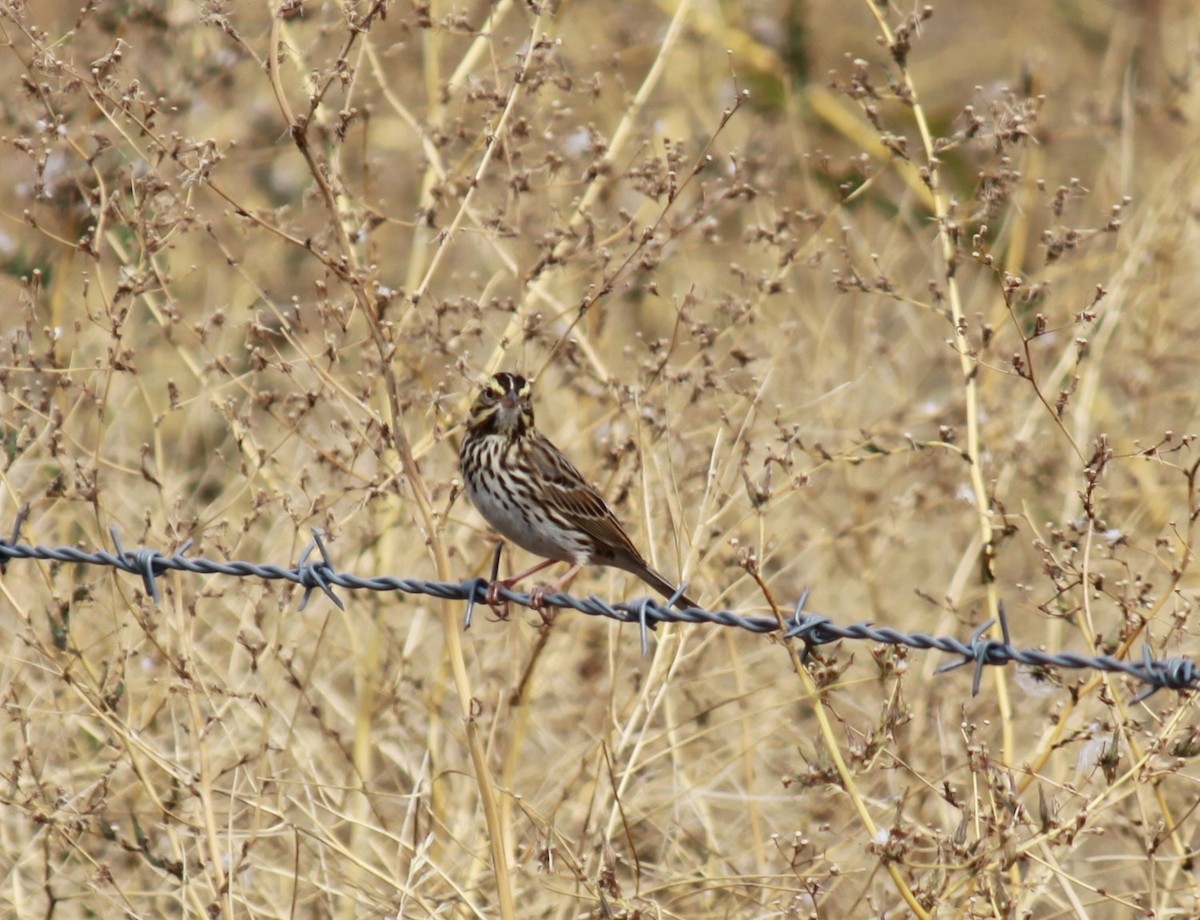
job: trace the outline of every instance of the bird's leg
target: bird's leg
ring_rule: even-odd
[[[497,540],[492,561],[489,578],[489,585],[485,600],[496,615],[499,620],[507,620],[507,603],[502,603],[495,597],[496,585],[499,579],[500,564],[505,544],[503,540]]]
[[[487,603],[502,619],[506,617],[501,611],[506,603],[499,598],[498,593],[501,588],[511,588],[517,583],[525,578],[538,572],[556,563],[558,560],[544,560],[536,565],[522,572],[508,578],[498,580],[493,577],[487,592]]]

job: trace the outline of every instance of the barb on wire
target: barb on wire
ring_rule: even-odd
[[[1121,674],[1145,685],[1132,700],[1138,703],[1161,689],[1186,691],[1200,688],[1200,670],[1194,661],[1182,658],[1154,659],[1146,646],[1141,661],[1014,647],[1005,611],[1000,609],[1001,638],[985,638],[993,624],[992,620],[978,628],[967,643],[954,637],[936,637],[866,623],[840,625],[822,614],[805,612],[809,591],[804,591],[783,627],[772,617],[742,615],[730,610],[679,609],[649,597],[611,604],[593,595],[582,599],[560,591],[543,596],[543,605],[638,625],[644,654],[648,649],[650,631],[663,622],[704,624],[737,628],[760,634],[781,633],[783,639],[800,639],[806,644],[806,655],[817,646],[848,639],[942,651],[957,659],[939,667],[938,673],[973,664],[972,693],[978,694],[984,668],[1016,663],[1035,668],[1084,669]],[[489,580],[475,577],[458,583],[386,576],[364,577],[337,571],[320,531],[314,532],[314,540],[293,567],[239,561],[223,562],[185,556],[190,540],[169,556],[148,547],[130,552],[123,547],[115,530],[110,530],[116,553],[101,551],[90,552],[69,546],[51,548],[17,542],[26,515],[21,513],[12,540],[0,539],[0,574],[13,559],[36,559],[108,567],[140,576],[148,594],[159,603],[158,577],[169,571],[289,581],[305,589],[299,606],[302,610],[318,588],[340,609],[346,608],[332,588],[396,592],[467,602],[464,628],[469,628],[475,603],[488,602]],[[494,593],[497,599],[533,607],[532,595],[499,585]],[[321,560],[308,561],[315,548]]]
[[[24,502],[18,511],[14,524],[11,540],[11,544],[16,544],[20,537],[20,531],[30,512],[30,505]],[[0,559],[0,575],[6,574],[6,570],[7,556]]]
[[[314,588],[319,587],[340,610],[345,610],[344,604],[334,593],[322,574],[322,569],[330,571],[334,570],[331,558],[323,539],[323,532],[317,528],[313,533],[314,540],[303,553],[297,567],[298,574],[302,577],[300,582],[306,589],[298,609],[303,611],[309,602]],[[319,565],[307,565],[306,560],[315,546],[319,551],[324,562]]]

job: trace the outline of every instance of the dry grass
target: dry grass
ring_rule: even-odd
[[[28,504],[27,541],[106,547],[110,525],[130,544],[289,565],[320,526],[341,569],[457,580],[484,572],[492,544],[456,484],[457,424],[482,374],[503,366],[536,375],[541,424],[604,489],[661,570],[686,577],[707,604],[762,615],[813,588],[812,607],[835,618],[965,637],[1005,603],[1018,645],[1123,655],[1200,656],[1188,619],[1197,605],[1197,400],[1200,15],[1189,2],[942,4],[930,20],[863,2],[570,2],[540,16],[529,2],[302,4],[255,3],[2,1],[3,128],[0,523]],[[1198,738],[1191,699],[1165,692],[1133,705],[1134,684],[1093,674],[989,670],[973,699],[969,669],[935,676],[943,656],[840,644],[804,669],[781,643],[729,629],[664,627],[643,659],[637,630],[565,613],[545,630],[527,612],[460,631],[461,605],[342,591],[347,610],[251,579],[170,575],[156,608],[135,578],[87,567],[12,562],[2,580],[0,912],[22,917],[870,917],[1194,916]],[[621,573],[592,571],[574,588],[616,599],[645,593]]]

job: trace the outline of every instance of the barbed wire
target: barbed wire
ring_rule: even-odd
[[[649,649],[649,633],[660,623],[699,623],[737,628],[760,634],[782,633],[782,638],[803,640],[808,655],[815,647],[846,639],[946,652],[957,659],[936,669],[940,673],[973,664],[972,694],[978,694],[984,668],[1016,663],[1036,669],[1090,670],[1122,674],[1145,685],[1132,701],[1137,703],[1161,689],[1184,691],[1200,688],[1200,669],[1188,658],[1154,659],[1146,646],[1140,663],[1106,656],[1018,648],[1013,644],[1003,606],[1000,611],[1001,639],[985,637],[996,620],[980,625],[969,641],[865,624],[839,625],[824,615],[805,611],[809,594],[807,589],[793,606],[791,616],[782,622],[772,617],[742,615],[730,610],[672,607],[687,586],[681,586],[675,597],[661,602],[649,597],[611,604],[593,595],[581,598],[563,592],[545,593],[536,604],[532,594],[498,586],[494,597],[534,609],[567,609],[640,626],[643,655]],[[161,600],[157,579],[169,571],[289,581],[305,589],[298,609],[304,610],[316,589],[321,591],[340,609],[346,609],[333,587],[429,596],[467,602],[463,626],[470,629],[474,605],[488,602],[489,580],[479,577],[453,582],[386,576],[364,577],[336,570],[320,531],[293,567],[240,561],[223,562],[185,556],[193,541],[189,540],[169,555],[148,547],[125,551],[115,528],[109,529],[116,552],[88,551],[72,546],[48,547],[17,542],[25,511],[21,511],[10,540],[0,539],[0,574],[6,573],[9,561],[30,559],[108,567],[140,576],[147,593],[157,605]],[[315,549],[320,558],[309,562]]]

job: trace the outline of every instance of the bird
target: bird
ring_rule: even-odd
[[[571,563],[571,569],[550,588],[538,587],[531,595],[534,608],[543,608],[545,594],[566,584],[585,565],[613,566],[635,575],[682,609],[698,608],[698,604],[648,564],[600,493],[535,425],[530,381],[515,373],[499,372],[484,383],[469,412],[460,449],[460,467],[468,499],[497,533],[545,561],[511,577],[490,583],[487,603],[496,608],[499,588],[508,587],[558,562]]]

